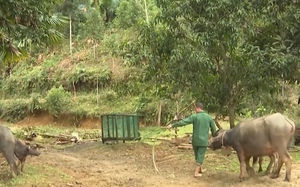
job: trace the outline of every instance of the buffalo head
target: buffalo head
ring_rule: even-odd
[[[209,148],[214,149],[212,150],[220,149],[223,145],[222,146],[222,141],[224,134],[226,131],[222,129],[219,129],[212,137],[209,141]]]
[[[30,155],[35,156],[39,156],[40,154],[40,153],[37,148],[37,145],[29,145],[27,148],[27,154]]]

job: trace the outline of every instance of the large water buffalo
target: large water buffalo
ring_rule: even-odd
[[[209,147],[214,150],[218,149],[222,147],[232,147],[237,153],[238,158],[240,163],[240,175],[239,177],[240,181],[244,180],[246,170],[250,176],[255,173],[253,169],[249,164],[250,157],[272,156],[277,152],[279,156],[278,166],[274,172],[271,176],[271,178],[278,178],[281,168],[284,161],[286,168],[286,172],[285,181],[290,181],[291,177],[291,158],[288,152],[288,146],[292,139],[295,131],[295,123],[283,115],[279,113],[275,113],[273,114],[250,120],[246,120],[239,123],[233,128],[229,130],[220,130],[210,139]]]
[[[23,170],[25,160],[28,155],[33,155],[38,156],[40,153],[35,149],[25,144],[19,140],[15,138],[9,128],[0,125],[0,151],[3,155],[7,161],[10,166],[13,178],[14,177],[15,177],[20,173],[18,169],[18,167],[21,162],[21,170]]]

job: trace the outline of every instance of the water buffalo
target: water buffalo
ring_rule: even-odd
[[[27,155],[39,155],[36,150],[33,149],[14,137],[12,133],[9,128],[0,125],[0,151],[3,155],[7,161],[10,166],[13,178],[14,177],[15,177],[19,174],[18,167],[21,163],[19,162],[24,163],[25,160]]]
[[[209,145],[210,148],[214,150],[218,149],[222,147],[232,147],[237,153],[238,158],[240,163],[240,175],[239,177],[240,181],[244,180],[246,170],[250,176],[254,174],[253,168],[249,164],[250,157],[272,156],[276,151],[279,155],[278,166],[274,172],[271,176],[271,178],[278,178],[281,168],[284,161],[286,168],[286,172],[285,181],[290,181],[291,175],[291,158],[288,152],[288,146],[292,139],[295,131],[295,123],[283,115],[279,113],[275,113],[273,114],[250,120],[246,120],[239,123],[233,128],[229,130],[221,130],[217,131],[211,139]]]
[[[274,174],[276,167],[277,169],[278,163],[278,158],[279,160],[278,156],[279,157],[277,153],[274,153],[274,154],[270,156],[270,161],[265,172],[265,174],[269,174],[272,166],[273,166],[272,174],[273,172]],[[262,157],[257,158],[259,157],[253,157],[253,162],[252,167],[255,168],[256,164],[259,163],[259,167],[258,172],[262,172],[263,171],[262,169],[263,157],[261,156]],[[273,165],[274,163],[274,167]]]
[[[30,155],[33,156],[39,156],[40,154],[41,153],[37,150],[37,146],[35,145],[26,145],[25,143],[18,139],[16,139],[15,144],[15,146],[14,153],[21,163],[21,171],[24,172],[24,166],[26,159],[26,157]]]

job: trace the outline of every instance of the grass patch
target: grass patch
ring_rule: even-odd
[[[65,183],[71,180],[71,178],[63,172],[53,167],[47,166],[41,165],[43,166],[33,166],[29,164],[26,164],[25,169],[26,173],[20,175],[16,178],[8,179],[7,181],[3,180],[1,182],[0,187],[12,187],[29,186],[27,185],[34,186],[48,186],[46,185],[50,183],[48,182],[54,183],[61,182]],[[53,180],[48,180],[51,178]]]
[[[290,154],[292,157],[292,162],[300,162],[300,155],[298,151],[296,152],[290,152]],[[299,149],[298,147],[297,149]]]
[[[174,130],[167,130],[167,129],[163,127],[152,126],[148,126],[146,127],[142,127],[138,130],[141,134],[141,141],[145,143],[151,144],[155,143],[151,139],[162,138],[170,139],[175,137],[175,133]],[[183,137],[187,134],[184,133],[191,133],[192,131],[192,125],[188,125],[183,127],[178,128],[177,136],[179,137]],[[160,143],[160,141],[155,142],[158,143]]]

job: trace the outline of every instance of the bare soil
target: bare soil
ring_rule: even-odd
[[[124,187],[139,187],[143,186],[148,187],[178,187],[187,186],[191,187],[208,186],[226,187],[235,186],[241,187],[252,186],[266,187],[271,186],[298,186],[300,182],[300,163],[293,163],[292,180],[290,183],[283,181],[285,174],[284,168],[282,169],[280,178],[272,179],[268,176],[258,174],[254,177],[247,177],[245,181],[241,182],[238,181],[238,170],[232,172],[227,170],[225,166],[233,160],[237,160],[236,155],[229,156],[224,163],[223,156],[218,153],[208,151],[205,163],[203,167],[207,169],[201,178],[194,178],[193,175],[194,164],[191,150],[182,151],[171,147],[165,143],[155,147],[156,164],[160,173],[156,173],[152,161],[152,146],[141,143],[121,143],[117,145],[107,145],[100,142],[91,142],[76,145],[72,147],[61,150],[57,150],[50,147],[45,148],[39,157],[30,157],[27,162],[37,168],[45,168],[43,172],[49,172],[50,177],[44,182],[37,181],[37,183],[25,185],[22,186],[53,186],[57,187],[74,186],[90,187],[97,186]],[[57,171],[61,172],[67,180],[57,175]],[[55,170],[47,170],[47,168],[55,168]],[[219,162],[223,159],[223,163]]]
[[[237,157],[234,153],[228,157],[220,154],[220,152],[215,152],[208,150],[203,167],[207,169],[201,178],[193,178],[194,161],[192,150],[181,150],[167,142],[163,142],[155,147],[155,159],[159,174],[155,171],[152,159],[152,146],[141,142],[131,142],[115,144],[104,144],[100,141],[94,142],[84,142],[76,144],[70,147],[58,149],[52,145],[44,145],[45,149],[41,149],[42,154],[38,157],[28,157],[25,167],[25,173],[21,176],[30,176],[31,179],[21,185],[27,187],[37,186],[42,187],[65,187],[67,186],[82,187],[106,186],[111,187],[179,187],[185,186],[190,187],[204,187],[208,186],[223,187],[237,187],[256,186],[260,187],[279,186],[290,186],[295,187],[300,185],[300,163],[293,162],[292,177],[291,183],[283,181],[285,174],[285,167],[282,168],[280,177],[276,179],[272,179],[268,176],[259,174],[253,177],[247,177],[245,181],[239,183],[238,178],[239,174]],[[0,169],[0,173],[1,183],[10,184],[11,178],[8,165],[2,158]]]

